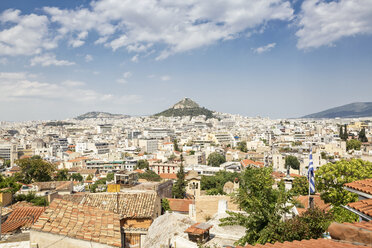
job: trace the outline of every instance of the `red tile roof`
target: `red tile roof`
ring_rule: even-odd
[[[341,240],[351,242],[362,244],[371,245],[372,243],[372,222],[367,222],[363,221],[365,222],[355,223],[344,223],[342,224],[334,222],[329,226],[328,231],[333,240],[334,239]]]
[[[177,174],[171,173],[160,173],[159,176],[163,179],[177,179]]]
[[[1,226],[1,232],[3,233],[7,233],[12,232],[22,227],[29,227],[34,223],[37,221],[40,216],[44,211],[44,207],[16,207],[7,219]]]
[[[214,226],[206,223],[195,223],[195,224],[191,226],[184,231],[185,233],[196,234],[198,235],[203,234],[213,227]]]
[[[269,243],[262,245],[257,244],[256,246],[250,245],[244,246],[244,248],[257,248],[262,247],[283,248],[299,248],[297,247],[306,248],[357,248],[361,248],[361,246],[359,245],[331,240],[327,239],[312,239],[308,240],[305,240],[289,242],[282,242],[284,243],[277,242],[273,244]],[[243,248],[242,246],[238,246],[235,248]]]
[[[347,206],[356,210],[362,213],[371,217],[372,217],[372,199],[368,199],[366,200],[362,200],[357,202],[349,203]]]
[[[351,182],[352,183],[347,183],[343,186],[345,186],[352,189],[363,192],[364,193],[371,194],[372,196],[372,178],[368,179],[367,179]]]
[[[372,234],[372,221],[361,221],[363,222],[347,223],[343,223],[343,224],[352,226],[364,229],[371,231],[371,236]]]
[[[312,195],[312,196],[314,200],[314,205],[320,209],[325,211],[329,211],[331,207],[331,205],[330,204],[326,204],[321,198],[319,194],[315,194],[317,195]],[[308,195],[304,196],[299,196],[294,199],[298,201],[305,207],[303,208],[297,207],[297,209],[300,215],[308,209],[309,205],[309,196]]]
[[[179,199],[167,198],[169,202],[170,207],[172,211],[183,212],[189,212],[189,205],[192,204],[193,204],[193,200],[189,199]]]
[[[120,219],[118,214],[112,212],[89,206],[83,205],[60,199],[55,199],[40,217],[38,221],[32,226],[32,229],[37,231],[50,233],[93,242],[119,247],[121,246]]]
[[[254,160],[245,159],[243,160],[241,160],[241,164],[243,167],[247,167],[249,165],[253,165],[257,167],[262,167],[260,168],[264,167],[264,163],[260,162],[252,161]]]

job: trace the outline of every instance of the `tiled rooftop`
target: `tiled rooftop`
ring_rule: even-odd
[[[319,194],[318,194],[311,196],[313,197],[315,206],[322,210],[326,211],[330,210],[330,204],[327,204],[321,199]],[[305,208],[301,208],[297,207],[299,214],[301,214],[307,210],[309,206],[309,196],[307,195],[305,196],[299,196],[296,198],[295,199],[299,201],[304,207]]]
[[[283,248],[334,248],[361,248],[362,246],[345,242],[340,242],[332,240],[326,239],[311,239],[309,240],[305,240],[289,242],[282,242],[284,243],[277,242],[273,244],[268,243],[264,245],[257,244],[256,246],[250,245],[245,246],[243,247],[245,248],[253,248],[251,247],[258,248],[262,247]],[[244,248],[240,246],[239,246],[235,248]]]
[[[366,200],[362,200],[357,202],[349,203],[348,205],[349,207],[354,209],[362,213],[371,217],[372,217],[372,199],[368,199]]]
[[[30,227],[33,223],[37,221],[40,216],[44,211],[44,207],[16,207],[7,219],[1,226],[1,232],[3,233],[7,233],[12,232],[16,230],[21,227]]]
[[[39,191],[48,190],[70,190],[70,189],[72,186],[72,182],[70,181],[52,181],[48,182],[37,182],[33,183],[33,185],[38,186]]]
[[[347,223],[343,223],[343,224],[352,226],[368,230],[372,232],[372,221],[361,221],[363,222]],[[372,236],[372,233],[371,234]],[[371,241],[372,243],[372,240]]]
[[[198,235],[203,234],[213,227],[214,226],[206,223],[195,223],[184,231],[185,233],[196,234]]]
[[[169,202],[170,208],[172,211],[183,212],[189,212],[189,204],[193,204],[193,200],[189,199],[179,199],[167,198]]]
[[[159,176],[163,179],[177,179],[177,174],[171,173],[160,173]]]
[[[345,241],[346,242],[352,242],[360,244],[371,245],[368,247],[371,247],[372,243],[372,222],[367,222],[363,221],[365,222],[349,223],[344,223],[342,224],[334,222],[328,227],[328,232],[329,232],[332,239]]]
[[[352,189],[360,191],[364,193],[366,193],[372,195],[372,178],[368,179],[366,179],[352,182],[344,185],[345,186]]]
[[[119,202],[119,213],[122,218],[150,218],[154,215],[157,197],[155,193],[119,193],[118,195],[115,193],[93,193],[95,194],[73,195],[67,195],[63,196],[63,199],[75,202],[81,204],[99,208],[105,210],[115,212],[117,211],[117,202]]]
[[[109,211],[102,210],[98,208],[89,206],[76,204],[76,203],[59,199],[55,199],[40,217],[38,221],[32,226],[32,229],[38,231],[51,233],[78,239],[119,247],[121,246],[120,219],[119,215]]]

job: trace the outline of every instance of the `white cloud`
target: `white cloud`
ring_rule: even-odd
[[[368,0],[343,0],[328,2],[321,0],[306,0],[302,3],[298,26],[300,27],[296,34],[299,39],[297,45],[299,49],[317,48],[326,45],[333,45],[333,43],[342,38],[362,34],[372,34],[372,1]]]
[[[127,78],[128,80],[131,76],[132,78],[132,73],[130,71],[126,71],[128,72],[123,73],[122,77],[117,79],[116,81],[121,84],[126,84],[127,82]]]
[[[276,46],[276,43],[270,43],[270,44],[263,46],[253,49],[255,53],[261,54],[262,53],[270,51],[270,50]]]
[[[85,56],[85,61],[88,62],[94,61],[93,60],[93,59],[92,55],[88,54]]]
[[[77,37],[79,42],[85,42],[86,35],[79,38],[79,33],[96,31],[100,36],[94,44],[103,44],[115,51],[124,47],[128,52],[147,53],[150,48],[160,49],[156,59],[163,59],[175,53],[183,52],[213,44],[219,41],[234,39],[257,29],[261,29],[269,20],[280,20],[287,21],[293,19],[293,10],[288,0],[268,0],[264,1],[248,0],[244,1],[238,0],[222,0],[218,1],[212,0],[199,1],[195,0],[186,1],[152,0],[139,1],[135,0],[99,0],[91,3],[90,8],[79,8],[75,10],[65,10],[47,7],[43,9],[51,16],[51,21],[60,24],[59,33],[68,37]],[[71,45],[77,38],[70,38]]]
[[[64,99],[69,101],[80,102],[90,102],[111,100],[112,95],[108,94],[102,94],[90,89],[86,89],[79,87],[85,85],[83,82],[73,81],[66,81],[60,84],[54,84],[33,80],[32,76],[24,72],[12,73],[0,72],[0,101],[15,101],[32,99],[45,100],[60,100]],[[68,87],[75,87],[72,89]]]
[[[123,77],[126,78],[130,78],[132,75],[133,74],[129,71],[124,73],[123,72]]]
[[[134,62],[138,62],[139,60],[139,55],[137,54],[131,58],[131,61]]]
[[[0,22],[5,28],[0,33],[0,55],[8,55],[12,56],[21,55],[32,55],[41,53],[44,49],[52,49],[56,47],[59,37],[57,36],[53,39],[50,38],[48,32],[48,26],[49,22],[47,16],[34,14],[26,15],[21,15],[19,10],[8,9],[0,14]]]
[[[68,87],[78,87],[86,85],[84,82],[78,81],[68,80],[61,83],[61,84]]]
[[[163,81],[168,81],[172,78],[170,76],[166,75],[162,76],[159,78]]]
[[[57,60],[55,54],[47,53],[49,54],[45,54],[38,56],[35,57],[30,60],[30,65],[33,66],[40,65],[44,67],[53,65],[56,66],[70,66],[75,64],[76,63],[65,60]]]

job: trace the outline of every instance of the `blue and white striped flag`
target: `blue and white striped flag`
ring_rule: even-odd
[[[309,161],[308,172],[309,188],[309,193],[314,194],[315,192],[315,182],[314,169],[312,157],[312,149],[310,149]]]

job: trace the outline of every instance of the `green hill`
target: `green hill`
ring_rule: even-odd
[[[355,102],[357,103],[353,103],[333,108],[329,109],[316,113],[304,116],[303,118],[338,118],[336,117],[345,118],[350,118],[367,117],[371,117],[372,115],[372,102]]]
[[[208,118],[213,118],[213,111],[207,109],[203,107],[200,107],[197,103],[192,100],[188,98],[184,98],[170,108],[166,110],[156,114],[153,116],[163,116],[168,117],[181,116],[179,117],[186,116],[194,116],[205,115],[207,119]]]

